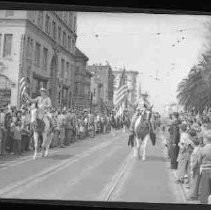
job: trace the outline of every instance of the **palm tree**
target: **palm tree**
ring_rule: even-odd
[[[211,106],[211,76],[210,78],[211,72],[211,66],[210,57],[211,53],[207,55],[203,55],[201,60],[198,65],[193,66],[193,67],[190,71],[187,78],[184,79],[179,83],[178,88],[178,93],[177,97],[179,101],[179,104],[183,105],[186,110],[189,110],[195,107],[198,111],[202,111],[206,106]]]

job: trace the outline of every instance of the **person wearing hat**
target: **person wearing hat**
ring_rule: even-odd
[[[211,193],[211,185],[210,187],[211,179],[211,123],[210,123],[202,126],[203,140],[203,144],[204,142],[205,146],[201,148],[198,161],[199,161],[200,167],[200,171],[201,179],[200,177],[199,195],[199,199],[202,204],[207,204],[208,202],[208,198]]]
[[[190,138],[187,131],[187,126],[186,124],[182,124],[180,127],[181,134],[179,144],[178,143],[179,149],[179,154],[177,159],[178,163],[178,169],[177,174],[178,178],[177,183],[183,183],[184,181],[184,177],[187,171],[187,167],[189,164],[189,159],[188,145],[190,141]]]
[[[133,148],[134,142],[134,129],[135,123],[139,116],[143,113],[147,106],[146,105],[143,101],[139,101],[138,105],[136,109],[136,111],[132,117],[131,123],[129,129],[130,133],[128,143],[129,146],[130,144]]]
[[[198,136],[197,138],[193,138],[192,140],[194,149],[191,155],[190,162],[190,190],[188,200],[197,200],[198,198],[199,187],[200,179],[200,170],[199,157],[200,151],[202,147],[202,139]]]
[[[40,109],[44,111],[46,111],[50,109],[52,104],[51,105],[51,100],[49,96],[47,94],[47,90],[45,88],[41,88],[40,90],[41,96],[36,97],[38,98],[32,99],[31,98],[31,102],[37,103],[38,109]]]
[[[171,169],[177,169],[178,165],[177,158],[178,158],[179,150],[179,146],[178,146],[180,138],[180,133],[179,124],[180,126],[179,114],[175,112],[175,113],[172,114],[172,122],[169,129],[170,138],[169,139],[169,153],[171,161]]]

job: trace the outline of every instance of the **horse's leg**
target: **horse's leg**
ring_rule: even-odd
[[[140,151],[139,153],[140,147],[140,140],[136,137],[135,136],[135,140],[134,151],[134,157],[135,157],[139,159],[140,157]]]
[[[124,124],[123,131],[125,134],[126,130],[126,125]]]
[[[45,155],[46,143],[46,141],[47,135],[45,131],[42,133],[43,140],[42,145],[42,157],[46,156]]]
[[[142,160],[145,160],[146,158],[146,150],[147,142],[149,138],[149,135],[146,135],[142,143],[143,154],[142,155]]]
[[[38,133],[36,132],[33,133],[34,143],[34,152],[33,159],[36,159],[38,147]]]
[[[48,155],[50,145],[53,137],[53,133],[50,133],[50,134],[46,136],[46,144],[45,149],[46,147],[45,153],[45,157],[49,156]]]

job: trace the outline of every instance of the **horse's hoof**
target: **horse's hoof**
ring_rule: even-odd
[[[142,160],[145,161],[146,159],[147,158],[143,157]]]
[[[36,158],[36,156],[33,156],[33,160],[37,159]]]

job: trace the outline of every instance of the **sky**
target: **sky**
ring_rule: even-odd
[[[85,53],[89,58],[88,65],[97,64],[105,64],[106,60],[114,68],[126,68],[126,70],[133,70],[139,72],[138,83],[141,84],[141,89],[143,92],[147,91],[150,96],[150,101],[158,111],[162,111],[165,105],[173,102],[177,102],[176,98],[177,92],[177,85],[182,79],[186,77],[192,66],[198,62],[200,56],[205,49],[204,44],[208,43],[206,35],[207,31],[204,23],[211,20],[210,16],[188,15],[142,14],[110,13],[84,13],[78,13],[77,36],[77,47]]]

